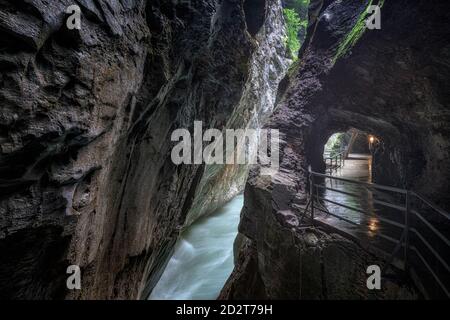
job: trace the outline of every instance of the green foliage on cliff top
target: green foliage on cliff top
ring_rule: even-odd
[[[301,46],[301,44],[306,34],[307,25],[308,21],[308,7],[310,0],[284,0],[284,15],[286,23],[287,32],[286,47],[291,58],[295,61],[298,57],[298,52]]]
[[[286,46],[291,57],[295,60],[297,59],[299,48],[300,50],[300,41],[298,35],[301,25],[302,27],[302,22],[297,12],[292,9],[285,8],[283,11],[286,23],[287,31],[287,35]]]
[[[288,8],[295,10],[299,15],[302,18],[307,18],[308,12],[308,7],[310,0],[284,0],[285,7]]]

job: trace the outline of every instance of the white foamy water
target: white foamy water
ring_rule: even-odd
[[[153,300],[170,299],[181,300],[216,299],[233,269],[233,243],[236,236],[241,211],[243,204],[243,195],[239,195],[212,215],[200,219],[183,232],[176,246],[173,254],[161,278],[148,299]]]

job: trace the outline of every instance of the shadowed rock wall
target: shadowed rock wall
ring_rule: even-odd
[[[191,207],[204,172],[204,166],[175,166],[170,159],[171,133],[178,128],[192,129],[194,120],[202,121],[210,128],[224,128],[237,110],[252,110],[260,106],[241,107],[246,85],[259,60],[254,58],[255,51],[270,52],[274,56],[282,52],[282,30],[275,30],[281,22],[279,1],[264,1],[257,5],[259,15],[256,22],[247,16],[243,0],[164,1],[160,0],[76,0],[82,11],[82,30],[69,31],[65,26],[65,8],[74,1],[0,0],[0,191],[0,298],[138,298],[150,290],[157,279]],[[66,268],[74,263],[82,269],[82,290],[66,291]],[[271,28],[265,19],[269,12],[278,23]],[[270,45],[273,50],[262,50],[260,45]],[[274,71],[275,76],[284,69],[282,65]],[[264,95],[266,87],[256,88]],[[264,35],[257,34],[264,27]],[[269,68],[269,62],[260,68]]]

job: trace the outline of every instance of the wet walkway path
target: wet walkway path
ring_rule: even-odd
[[[328,177],[318,173],[314,174],[314,183],[318,188],[314,203],[315,223],[333,232],[339,233],[345,237],[349,237],[399,269],[406,270],[418,287],[422,288],[422,293],[427,297],[445,297],[450,298],[450,257],[447,252],[450,242],[447,236],[450,230],[448,222],[443,217],[450,219],[449,214],[436,206],[431,204],[413,192],[397,188],[372,184],[371,178],[372,164],[372,159],[369,155],[350,154],[343,167],[327,172]],[[405,269],[405,260],[409,265]]]
[[[339,216],[359,225],[357,226],[353,225],[345,221],[319,211],[316,219],[331,226],[349,234],[360,240],[366,240],[375,241],[388,252],[393,251],[393,244],[377,236],[381,233],[399,241],[403,229],[383,223],[378,217],[384,217],[394,221],[402,222],[404,217],[402,212],[384,207],[374,203],[375,199],[382,201],[392,202],[396,202],[390,194],[377,191],[376,193],[360,185],[352,183],[330,179],[326,179],[324,183],[328,188],[340,191],[345,193],[341,193],[331,190],[323,190],[320,196],[326,199],[359,210],[355,211],[329,202],[323,201],[321,205],[324,210]],[[370,183],[372,182],[372,159],[370,155],[360,154],[349,154],[343,167],[332,171],[331,175],[336,177]]]
[[[356,208],[368,212],[368,213],[373,212],[372,192],[363,189],[358,185],[335,180],[327,179],[326,182],[326,186],[340,191],[359,195],[360,199],[356,199],[348,195],[329,190],[325,190],[324,197],[335,202]],[[369,155],[357,154],[349,154],[349,157],[347,158],[343,167],[332,171],[330,175],[342,178],[371,183],[371,158]],[[374,230],[378,222],[375,219],[367,221],[368,216],[331,203],[324,204],[329,211],[359,224],[367,223],[372,226]]]

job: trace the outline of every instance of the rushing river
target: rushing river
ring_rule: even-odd
[[[148,299],[153,300],[165,299],[180,300],[216,299],[233,269],[233,243],[237,233],[240,214],[243,204],[243,195],[239,195],[213,214],[200,219],[183,232],[176,246],[173,254],[161,278]]]

